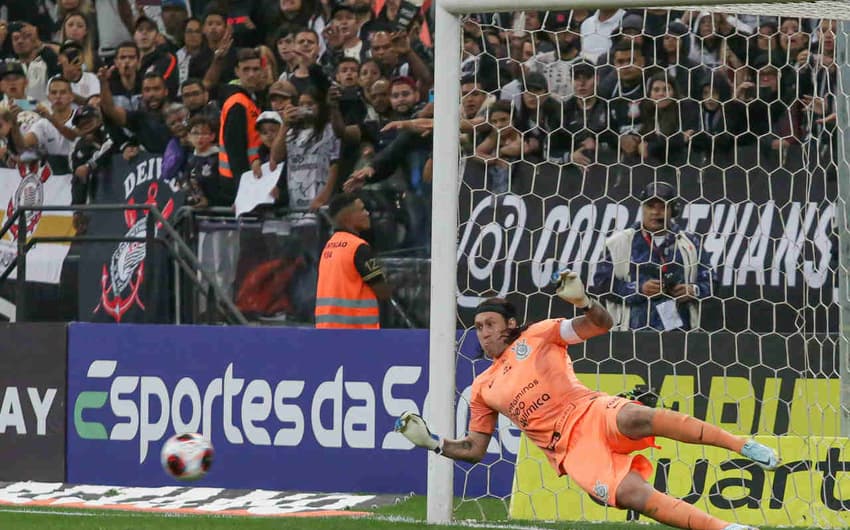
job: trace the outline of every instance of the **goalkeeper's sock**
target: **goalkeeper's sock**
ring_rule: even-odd
[[[677,528],[699,530],[722,530],[727,527],[729,523],[708,514],[683,500],[672,497],[655,490],[653,490],[642,513],[647,516],[657,521]]]
[[[653,415],[651,422],[652,434],[674,440],[695,444],[709,445],[724,448],[739,453],[744,446],[745,440],[718,427],[695,418],[675,411],[664,409],[658,409]]]

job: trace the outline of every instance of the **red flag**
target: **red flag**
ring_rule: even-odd
[[[372,3],[374,15],[377,17],[380,13],[384,6],[386,0],[373,0],[373,5]]]

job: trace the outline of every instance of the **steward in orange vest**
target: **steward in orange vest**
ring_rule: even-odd
[[[390,299],[391,287],[386,281],[383,271],[377,262],[368,243],[358,236],[360,232],[370,227],[370,218],[363,202],[353,194],[344,193],[336,196],[330,201],[329,209],[336,231],[325,246],[320,259],[315,316],[316,328],[379,329],[380,321],[378,300]]]
[[[253,93],[261,87],[262,79],[261,61],[258,53],[252,49],[240,49],[237,55],[236,73],[240,84],[233,88],[234,92],[224,101],[221,113],[219,136],[219,172],[223,179],[223,185],[227,191],[227,195],[235,199],[239,181],[243,173],[252,170],[259,176],[260,170],[259,148],[262,142],[256,128],[256,120],[260,113],[260,109],[254,99]]]

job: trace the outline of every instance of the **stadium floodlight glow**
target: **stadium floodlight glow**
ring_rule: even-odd
[[[608,8],[651,8],[660,4],[656,1],[630,0],[435,0],[435,116],[433,158],[429,392],[427,419],[433,431],[447,437],[456,437],[455,412],[455,372],[458,318],[456,313],[458,290],[458,235],[461,158],[458,136],[460,117],[460,90],[462,39],[461,15],[467,13]],[[841,252],[839,271],[840,341],[842,410],[841,415],[842,433],[848,434],[850,427],[847,404],[850,400],[848,376],[846,329],[850,329],[850,293],[846,280],[850,242],[847,205],[849,174],[847,143],[850,139],[846,80],[850,78],[850,62],[847,58],[847,42],[850,35],[850,5],[841,1],[812,1],[770,2],[743,0],[734,3],[705,1],[698,4],[684,0],[667,0],[661,7],[764,15],[838,19],[835,60],[839,65],[839,87],[836,94],[838,117],[838,176],[839,186],[836,216]],[[448,522],[452,518],[454,462],[437,455],[428,454],[427,518],[430,523]]]

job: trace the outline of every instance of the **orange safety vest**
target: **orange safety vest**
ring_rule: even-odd
[[[350,232],[338,231],[328,241],[323,251],[319,266],[317,294],[315,315],[317,328],[350,329],[380,329],[379,308],[377,298],[373,290],[363,279],[355,264],[355,254],[358,247],[366,241]]]
[[[259,159],[259,148],[261,144],[261,139],[256,127],[256,121],[260,113],[260,109],[257,105],[248,95],[241,91],[238,91],[227,98],[222,109],[221,114],[219,137],[219,174],[226,178],[233,178],[234,176],[231,170],[228,155],[224,143],[224,132],[228,114],[233,106],[238,104],[243,106],[246,110],[247,124],[248,146],[247,152],[249,163]]]

